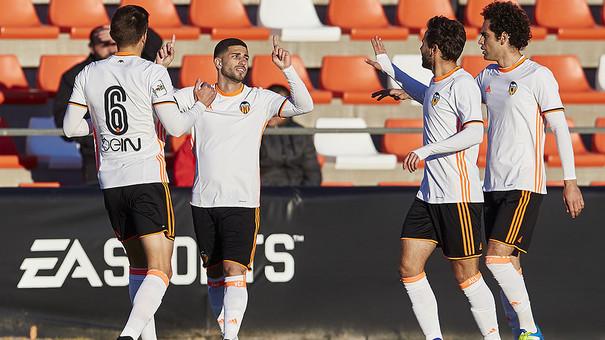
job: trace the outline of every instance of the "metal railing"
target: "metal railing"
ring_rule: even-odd
[[[368,133],[372,135],[397,134],[401,134],[422,133],[422,128],[267,128],[264,133],[266,135],[313,135],[319,133]],[[40,129],[18,128],[0,128],[0,136],[64,136],[62,129]],[[573,127],[569,130],[576,133],[585,134],[605,133],[605,128],[589,127]]]

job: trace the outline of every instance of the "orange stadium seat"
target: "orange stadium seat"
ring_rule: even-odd
[[[86,55],[42,55],[40,58],[37,80],[39,89],[47,92],[53,95],[57,92],[59,87],[61,78],[65,71],[66,71],[78,63],[86,59]]]
[[[399,0],[397,8],[397,18],[400,25],[409,29],[413,33],[419,33],[422,37],[426,29],[426,25],[429,19],[436,15],[442,15],[451,19],[456,19],[450,0]],[[473,27],[465,27],[467,39],[475,39],[478,35],[478,30]]]
[[[597,153],[605,154],[605,133],[597,133],[593,134],[593,147],[594,151],[599,152]],[[605,117],[600,117],[596,119],[595,123],[595,127],[601,128],[605,128]]]
[[[219,1],[213,0],[192,0],[189,7],[189,14],[190,22],[195,26],[200,27],[203,33],[210,33],[212,39],[222,39],[232,37],[236,37],[246,40],[267,40],[270,34],[270,30],[266,28],[253,26],[248,17],[244,6],[240,0],[223,0]]]
[[[321,187],[351,187],[353,186],[353,182],[347,181],[325,181],[321,183]]]
[[[418,148],[423,146],[423,136],[422,131],[418,133],[403,134],[397,133],[388,133],[384,135],[382,145],[382,150],[387,153],[393,154],[397,156],[398,161],[402,161],[408,153]],[[423,128],[423,119],[400,119],[390,118],[385,120],[385,128]]]
[[[379,90],[383,88],[379,78],[375,70],[364,62],[366,57],[362,56],[324,56],[322,60],[322,67],[320,73],[320,80],[321,88],[331,91],[337,97],[341,97],[344,104],[397,104],[398,102],[388,97],[378,102],[370,95],[375,91]]]
[[[29,156],[23,157],[19,155],[16,145],[11,137],[7,136],[0,136],[0,168],[26,168],[30,169],[36,166],[36,158]],[[0,128],[9,128],[3,117],[0,116]]]
[[[481,56],[463,56],[461,62],[461,67],[474,77],[475,77],[484,69],[489,65],[496,62],[486,60]]]
[[[170,39],[174,33],[177,39],[193,40],[198,39],[200,31],[197,27],[183,25],[179,17],[175,6],[171,0],[121,0],[121,6],[128,5],[138,5],[144,7],[150,14],[149,20],[150,27],[154,30],[164,39]]]
[[[572,144],[574,155],[575,165],[579,167],[588,167],[605,166],[605,155],[588,151],[583,144],[579,133],[571,133]],[[561,166],[561,160],[558,154],[555,135],[547,132],[545,140],[544,153],[548,166]],[[568,125],[572,127],[574,126],[573,121],[569,118],[567,118]]]
[[[480,31],[483,23],[483,18],[481,14],[483,8],[495,0],[468,0],[466,5],[464,17],[465,19],[465,25],[476,28]],[[541,40],[546,38],[548,32],[546,28],[542,27],[535,26],[531,26],[532,39]],[[518,3],[518,0],[512,0],[512,2]]]
[[[61,186],[59,182],[22,182],[24,183],[19,183],[18,187],[23,188],[60,188]]]
[[[288,83],[282,72],[273,64],[271,55],[256,55],[253,59],[250,77],[251,85],[266,88],[272,85],[278,84],[283,86],[288,87]],[[292,63],[299,76],[300,76],[308,89],[313,99],[314,103],[329,103],[332,98],[332,93],[328,91],[323,91],[315,89],[312,84],[307,71],[300,57],[296,55],[292,55]]]
[[[212,55],[185,55],[182,59],[179,80],[181,87],[193,86],[198,78],[202,81],[212,84],[217,83],[217,70],[214,64]]]
[[[605,27],[596,24],[586,0],[568,0],[564,1],[556,0],[536,0],[535,11],[535,17],[538,25],[544,27],[557,34],[557,38],[566,40],[571,39],[605,39]]]
[[[590,181],[590,186],[605,186],[605,181],[592,181],[591,183]]]
[[[421,183],[420,181],[383,181],[376,184],[379,186],[402,187],[419,187]]]
[[[92,29],[101,25],[109,25],[110,21],[102,0],[80,0],[76,1],[68,0],[51,0],[49,5],[48,12],[49,22],[53,25],[59,27],[62,32],[69,32],[71,38],[78,39],[87,39]]]
[[[407,29],[402,27],[393,26],[389,23],[385,13],[379,0],[330,0],[328,7],[327,18],[328,24],[340,27],[343,32],[350,34],[351,39],[356,40],[367,40],[377,35],[383,39],[402,40],[407,39],[409,33]]]
[[[58,37],[59,31],[57,27],[42,25],[36,13],[32,0],[11,0],[9,1],[2,1],[2,9],[0,12],[0,38],[21,39],[54,39]]]
[[[596,91],[590,87],[579,60],[576,55],[556,55],[543,56],[534,56],[530,59],[549,68],[552,72],[557,80],[562,101],[566,104],[588,104],[605,103],[605,92]]]
[[[0,55],[0,89],[3,93],[5,103],[26,104],[35,104],[44,103],[47,98],[47,94],[41,91],[30,88],[24,73],[18,60],[15,55]]]

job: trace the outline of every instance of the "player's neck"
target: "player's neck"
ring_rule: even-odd
[[[500,68],[509,68],[519,61],[521,59],[522,55],[520,51],[516,50],[508,53],[504,53],[497,61]]]
[[[136,45],[132,45],[134,46],[130,46],[118,47],[118,55],[135,55],[140,57],[142,54],[142,49]]]
[[[440,62],[436,62],[433,68],[433,73],[435,77],[436,78],[440,78],[447,74],[451,72],[456,68],[459,66],[453,61],[438,61]]]
[[[236,82],[225,77],[219,77],[218,81],[217,82],[218,90],[220,90],[220,92],[229,94],[234,93],[241,90],[243,83],[239,81],[237,82]]]

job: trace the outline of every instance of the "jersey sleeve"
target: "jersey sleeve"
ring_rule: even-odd
[[[152,101],[152,105],[157,105],[165,103],[175,103],[174,95],[174,89],[169,75],[167,69],[161,66],[157,65],[155,68],[151,78],[150,79],[150,89]]]
[[[559,86],[552,72],[547,67],[541,67],[535,75],[535,83],[534,94],[542,114],[545,114],[552,111],[563,110],[563,105],[559,93]]]
[[[87,108],[87,103],[84,91],[86,80],[86,75],[89,67],[85,67],[82,71],[79,72],[75,79],[73,88],[72,93],[68,102],[69,105],[79,106],[80,107]]]
[[[262,89],[260,95],[264,97],[267,104],[267,110],[265,119],[269,119],[281,113],[288,102],[288,98],[282,96],[269,90]]]
[[[456,113],[462,125],[474,122],[479,123],[483,123],[483,118],[481,108],[481,92],[475,80],[469,76],[462,78],[454,83],[452,90],[454,93],[454,101],[453,105]]]

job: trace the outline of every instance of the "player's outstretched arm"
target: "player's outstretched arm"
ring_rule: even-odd
[[[577,183],[575,171],[574,157],[572,143],[567,122],[563,110],[557,110],[545,114],[546,119],[555,136],[556,142],[562,165],[564,181],[563,198],[567,213],[573,218],[578,217],[584,207],[584,203],[582,195]]]
[[[424,95],[428,87],[424,84],[413,78],[393,64],[386,53],[386,49],[380,37],[376,36],[371,41],[376,58],[376,60],[366,59],[366,62],[377,70],[385,73],[396,82],[416,101],[422,104],[424,99]]]
[[[290,89],[290,96],[288,101],[279,114],[283,117],[291,117],[311,112],[313,110],[314,106],[312,98],[304,83],[293,67],[291,61],[291,56],[289,52],[279,46],[278,36],[273,36],[273,44],[272,59],[275,65],[282,70],[288,82]]]
[[[209,84],[203,83],[198,79],[193,89],[193,94],[195,101],[191,108],[181,113],[176,102],[161,103],[154,105],[154,110],[167,132],[171,135],[178,137],[189,131],[195,122],[196,118],[206,110],[206,107],[210,105],[216,96],[216,90],[211,86]]]

